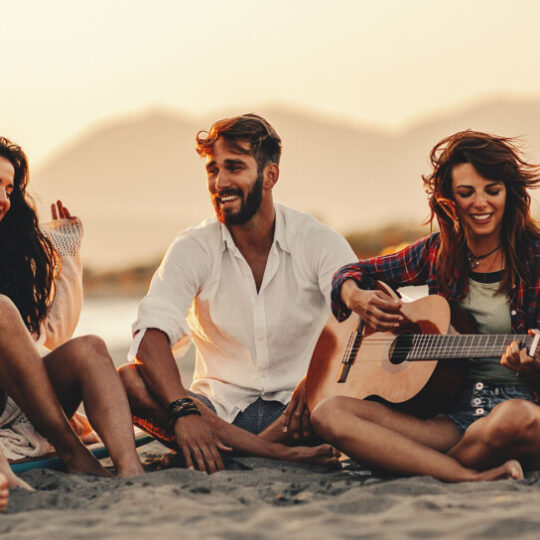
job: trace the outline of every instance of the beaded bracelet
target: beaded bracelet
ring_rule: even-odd
[[[179,418],[190,415],[202,416],[196,405],[194,401],[190,398],[182,398],[169,403],[167,410],[170,424],[173,425]]]

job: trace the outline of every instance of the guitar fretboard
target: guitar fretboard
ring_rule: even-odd
[[[457,358],[480,358],[501,356],[509,344],[514,341],[519,341],[520,347],[525,347],[529,349],[532,343],[533,337],[528,335],[504,334],[496,334],[490,335],[486,334],[442,335],[412,334],[405,337],[400,335],[396,341],[394,352],[408,360],[450,359]]]

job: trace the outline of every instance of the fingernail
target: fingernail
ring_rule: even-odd
[[[286,426],[283,427],[283,432],[286,432],[284,433],[288,432],[288,427]]]

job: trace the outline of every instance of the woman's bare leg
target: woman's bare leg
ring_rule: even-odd
[[[407,475],[429,475],[447,482],[490,480],[502,478],[521,478],[523,474],[518,461],[509,461],[497,468],[482,472],[466,467],[454,458],[443,453],[456,444],[461,436],[457,427],[448,418],[440,417],[430,420],[422,420],[393,410],[381,404],[344,397],[335,397],[324,401],[316,407],[312,414],[312,423],[316,431],[340,450],[356,460],[396,473]]]
[[[0,295],[0,388],[11,396],[27,415],[35,426],[55,447],[60,458],[70,472],[81,472],[102,475],[108,474],[82,443],[73,431],[51,383],[43,361],[15,306],[7,297]]]
[[[337,462],[337,456],[331,445],[325,444],[314,447],[289,447],[282,444],[268,442],[260,437],[222,420],[202,403],[198,402],[198,407],[207,422],[211,424],[213,429],[223,443],[242,454],[294,462],[304,462],[324,464],[332,464]],[[137,365],[128,364],[123,366],[119,370],[133,414],[144,419],[150,419],[164,429],[169,430],[167,412],[150,393],[146,384],[139,373]]]
[[[89,420],[107,448],[120,476],[131,476],[144,473],[135,447],[133,429],[128,401],[123,386],[105,345],[101,339],[95,336],[84,336],[70,341],[46,356],[43,361],[55,392],[68,416],[71,417],[82,400]]]
[[[540,407],[525,400],[515,399],[501,403],[494,408],[489,415],[476,421],[468,428],[463,437],[447,454],[458,460],[466,466],[481,469],[495,466],[509,459],[518,459],[527,469],[536,470],[540,468]]]

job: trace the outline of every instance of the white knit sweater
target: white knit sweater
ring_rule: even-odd
[[[61,264],[54,282],[54,299],[46,319],[41,327],[40,336],[34,338],[42,356],[69,340],[72,336],[78,322],[83,300],[82,283],[82,267],[80,259],[80,245],[83,234],[82,223],[76,218],[55,220],[41,225],[41,229],[53,243],[61,259]],[[35,429],[26,416],[8,395],[6,406],[0,417],[0,448],[9,460],[16,460],[29,457],[37,457],[54,451],[52,445],[42,436]]]

